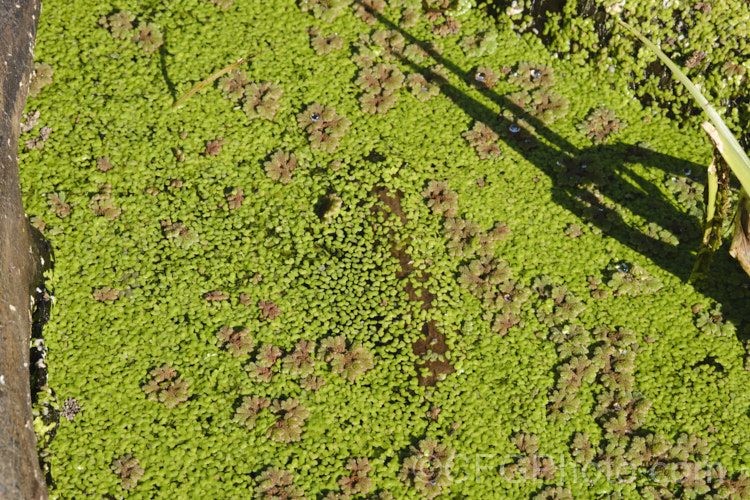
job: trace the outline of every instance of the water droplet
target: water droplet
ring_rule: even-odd
[[[475,80],[479,82],[484,82],[486,78],[485,74],[481,72],[477,72],[475,76]]]
[[[586,164],[582,164],[581,167],[581,169],[586,169],[587,167],[587,165]]]
[[[313,112],[312,114],[311,112],[310,118],[313,122],[317,122],[321,119],[321,115],[319,113]]]
[[[617,270],[621,272],[626,273],[629,271],[629,267],[627,263],[623,262],[620,262],[615,266]]]
[[[536,69],[531,69],[530,72],[531,77],[534,79],[535,79],[539,78],[542,74],[540,70]]]
[[[510,132],[515,133],[519,132],[520,130],[520,126],[514,123],[509,126],[509,128]]]
[[[687,168],[685,168],[684,170],[683,168],[683,172],[686,176],[690,176],[691,174],[691,169]]]

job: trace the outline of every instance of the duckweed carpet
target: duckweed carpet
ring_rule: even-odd
[[[22,135],[21,171],[27,213],[54,248],[54,270],[47,276],[55,307],[37,345],[49,375],[34,405],[41,450],[53,498],[566,498],[749,498],[750,366],[746,358],[748,279],[724,250],[717,254],[709,281],[696,288],[685,283],[701,236],[702,182],[712,151],[698,127],[684,127],[634,98],[627,72],[552,54],[503,14],[496,18],[469,2],[345,0],[102,2],[49,0],[40,21],[36,72]],[[196,83],[238,59],[257,54],[174,109],[172,103]]]

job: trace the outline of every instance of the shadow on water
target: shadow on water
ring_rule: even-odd
[[[518,140],[524,134],[507,134],[507,121],[490,108],[448,82],[443,82],[440,90],[474,120],[485,123],[498,133],[505,147],[513,149],[553,180],[552,199],[563,208],[599,228],[607,236],[643,255],[664,270],[685,282],[689,276],[702,233],[700,220],[676,209],[659,188],[632,167],[630,161],[663,171],[666,178],[684,176],[686,172],[703,173],[708,165],[701,165],[634,145],[620,143],[606,144],[580,149],[548,128],[542,121],[530,115],[503,95],[486,88],[481,91],[498,105],[532,126],[531,140],[535,142],[535,147],[529,147],[528,141]],[[747,340],[748,333],[743,331],[743,308],[749,297],[747,277],[737,262],[729,256],[726,243],[716,254],[706,282],[697,285],[698,290],[723,305],[724,320],[732,322],[737,328],[737,334],[741,341]],[[429,46],[378,13],[372,13],[386,29],[398,31],[408,43],[419,44],[435,62],[465,81],[473,79],[473,75],[464,71],[451,61],[431,50]],[[621,206],[635,216],[669,229],[679,238],[679,244],[673,245],[652,236],[629,224],[616,208]],[[426,74],[426,69],[401,57],[401,61],[415,72]],[[604,202],[584,187],[593,185],[613,203]],[[602,174],[603,180],[595,180],[595,170]]]

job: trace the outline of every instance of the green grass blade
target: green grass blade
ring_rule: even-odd
[[[236,62],[225,67],[200,82],[194,86],[173,103],[172,106],[174,108],[178,107],[193,95],[220,77],[236,68],[243,63],[250,59],[249,57],[240,59]]]
[[[677,78],[687,89],[702,108],[718,131],[721,143],[720,153],[739,180],[745,190],[750,192],[750,160],[722,119],[698,89],[682,71],[654,44],[625,22],[619,21],[621,25],[627,29],[660,58],[670,69]]]
[[[250,56],[240,59],[236,62],[229,65],[223,68],[197,84],[184,94],[172,104],[172,108],[176,108],[182,104],[193,95],[220,77],[236,68],[245,62],[255,57],[272,48],[280,42],[277,42],[262,50]]]

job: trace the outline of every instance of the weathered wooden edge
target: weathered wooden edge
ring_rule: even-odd
[[[47,489],[38,458],[32,420],[29,371],[29,347],[31,331],[31,292],[39,267],[29,234],[29,226],[23,210],[18,167],[18,145],[21,117],[25,104],[34,63],[34,48],[41,5],[40,0],[1,0],[0,5],[0,133],[0,499],[47,499]]]

